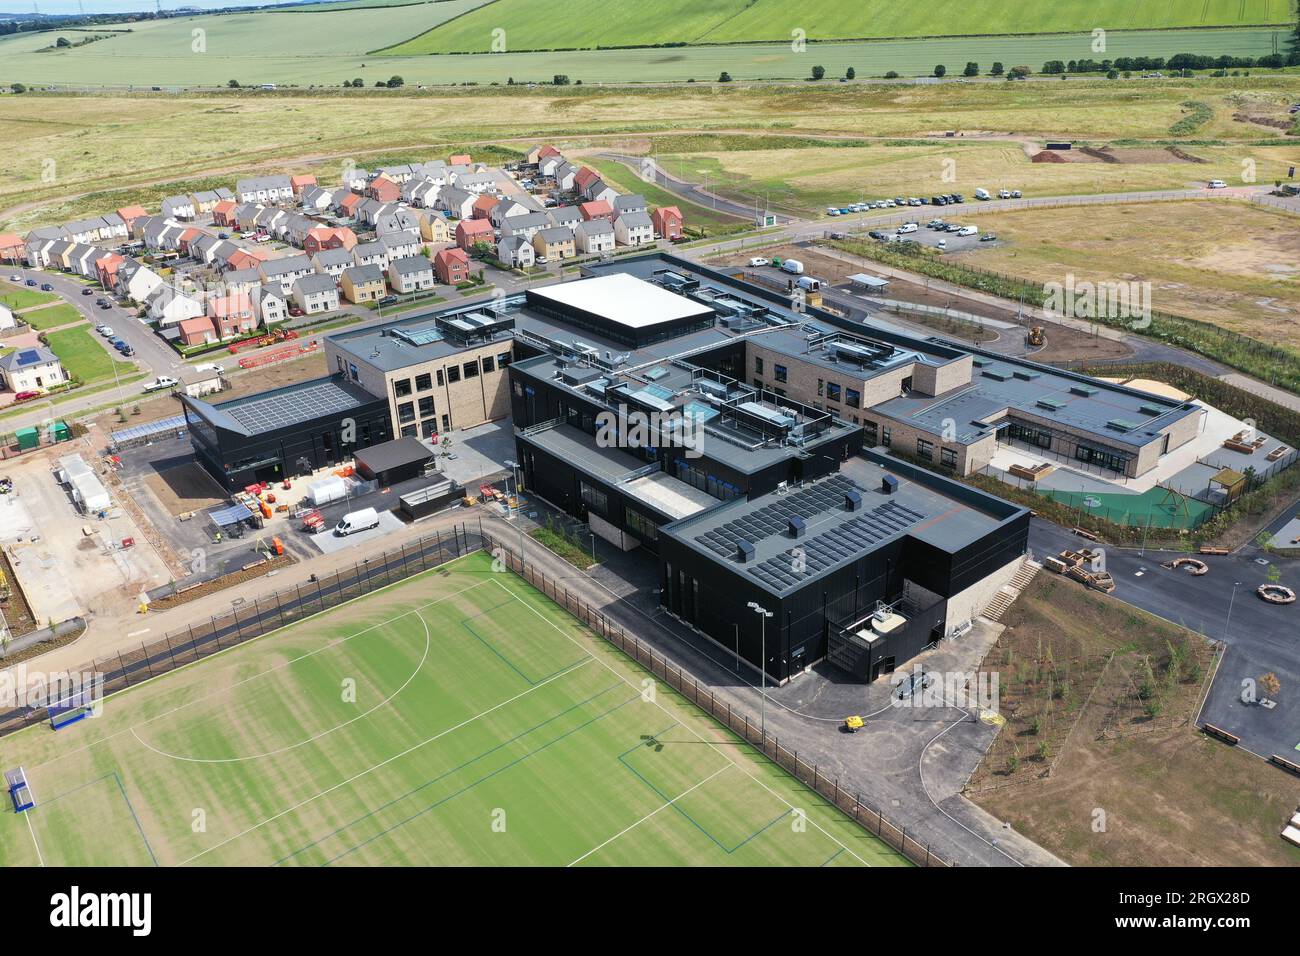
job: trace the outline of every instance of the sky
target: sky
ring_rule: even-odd
[[[111,13],[125,13],[156,10],[155,0],[80,0],[35,0],[36,7],[44,14]],[[188,8],[217,9],[240,6],[276,5],[302,2],[302,0],[161,0],[164,11]],[[33,0],[0,0],[0,15],[16,13],[33,13]]]

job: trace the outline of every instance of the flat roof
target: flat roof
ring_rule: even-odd
[[[353,456],[358,465],[363,466],[375,475],[394,468],[418,462],[427,462],[435,456],[435,452],[417,438],[409,435],[355,451]]]
[[[532,296],[565,308],[576,309],[626,327],[639,329],[686,318],[710,316],[713,309],[627,273],[613,273],[531,290]]]
[[[214,404],[187,397],[182,401],[213,425],[249,436],[299,425],[321,417],[363,407],[371,403],[384,401],[345,381],[339,375],[299,383],[282,388]]]

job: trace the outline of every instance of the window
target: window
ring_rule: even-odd
[[[436,382],[439,387],[444,386],[444,374],[442,369],[438,369],[436,372]]]
[[[859,390],[845,387],[845,404],[851,408],[861,408],[861,394]]]
[[[824,397],[825,393],[825,384],[823,379],[819,378],[817,380],[817,397]]]
[[[513,390],[516,397],[523,398],[523,390],[522,386],[520,382],[516,381],[513,386]]]
[[[764,361],[762,357],[757,357],[756,355],[754,365],[754,370],[756,374],[761,375],[764,373]]]
[[[432,397],[426,397],[418,399],[419,417],[426,418],[435,414],[434,402]]]
[[[774,377],[777,382],[786,383],[788,375],[786,366],[779,364],[774,364]]]
[[[837,402],[841,402],[841,388],[838,383],[828,382],[826,385],[826,394],[825,396],[827,401]]]
[[[887,425],[881,430],[880,444],[886,447],[890,447],[892,438],[891,427]]]
[[[446,367],[447,380],[448,384],[453,384],[460,381],[460,368],[454,365]]]
[[[414,403],[410,402],[406,402],[398,405],[398,412],[399,422],[412,422],[415,418]]]
[[[933,461],[933,454],[934,446],[932,442],[924,439],[917,439],[917,456],[926,461]]]
[[[477,360],[463,363],[463,370],[465,379],[470,379],[479,375],[479,366]]]
[[[393,384],[395,397],[404,397],[410,395],[412,391],[411,385],[411,381],[408,377],[407,379],[395,380]]]
[[[580,482],[580,489],[581,499],[588,508],[603,515],[607,513],[608,505],[607,495],[602,491],[584,482]]]
[[[864,444],[868,447],[873,447],[878,444],[879,436],[879,430],[876,422],[863,419],[864,431]]]
[[[482,370],[484,374],[490,373],[495,370],[494,360],[490,357],[484,357],[482,360]]]
[[[400,433],[402,437],[415,437],[417,433],[417,427],[414,423],[410,425],[403,426]]]
[[[432,388],[432,377],[428,372],[415,377],[415,385],[416,391],[426,391]]]
[[[940,451],[940,463],[944,468],[955,469],[957,466],[957,455],[954,449],[943,447]]]
[[[508,351],[498,354],[496,357],[496,362],[497,366],[503,368],[511,364],[512,358],[512,353]]]
[[[626,508],[626,519],[629,529],[643,538],[652,541],[657,540],[657,527],[648,517],[630,508]]]
[[[441,429],[444,433],[450,430],[450,423],[449,416],[445,413],[441,415]]]

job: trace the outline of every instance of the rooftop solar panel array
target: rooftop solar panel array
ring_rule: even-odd
[[[333,381],[323,381],[303,388],[277,393],[268,393],[244,403],[220,406],[221,409],[252,432],[266,432],[288,427],[323,416],[357,407],[359,400]]]
[[[851,558],[868,552],[881,542],[906,530],[924,518],[923,514],[895,501],[888,501],[828,531],[814,537],[749,569],[749,573],[763,583],[778,591],[787,589]],[[798,561],[796,565],[796,547],[798,551]]]
[[[786,531],[790,517],[797,516],[805,519],[841,506],[845,491],[858,490],[852,481],[840,475],[836,475],[821,482],[779,497],[770,504],[695,537],[697,542],[719,556],[732,558],[736,553],[738,542],[747,540],[751,544]]]
[[[148,423],[134,425],[124,429],[113,431],[111,435],[114,445],[120,445],[129,441],[153,436],[186,428],[186,419],[184,415],[180,415]]]

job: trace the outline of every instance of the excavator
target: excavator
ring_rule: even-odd
[[[1027,331],[1025,339],[1028,346],[1035,347],[1040,347],[1046,344],[1046,337],[1044,328],[1041,326],[1033,326]]]

